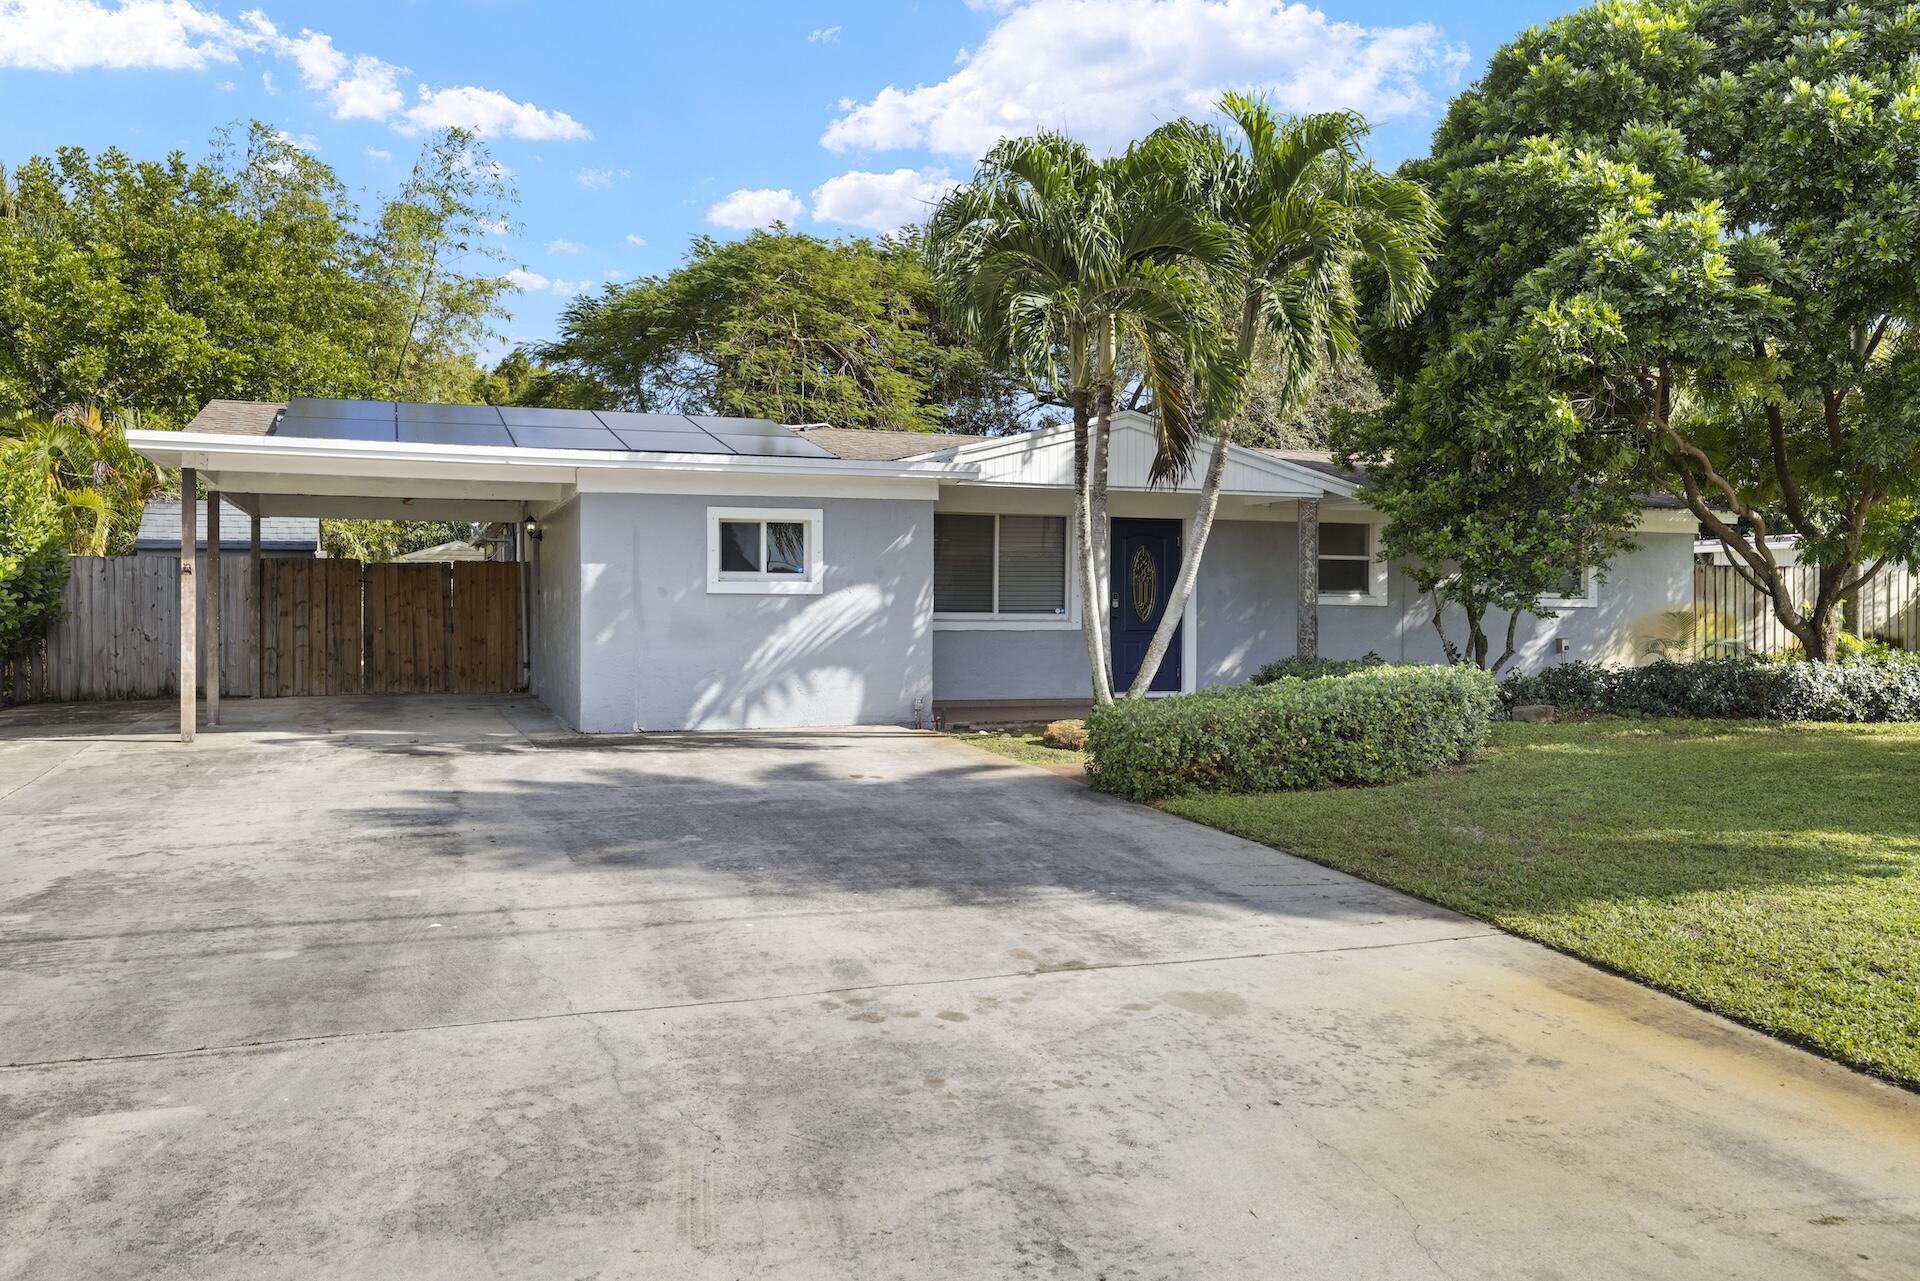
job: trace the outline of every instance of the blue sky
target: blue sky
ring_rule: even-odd
[[[997,135],[1053,125],[1108,148],[1234,88],[1269,90],[1291,109],[1358,108],[1375,120],[1374,156],[1385,165],[1422,151],[1448,95],[1476,77],[1492,50],[1526,24],[1550,18],[1566,4],[1436,5],[1390,0],[1335,0],[1323,8],[1234,0],[877,0],[536,3],[532,0],[334,0],[0,0],[0,164],[69,144],[155,156],[177,148],[197,157],[220,124],[259,117],[313,148],[368,202],[400,183],[425,129],[452,122],[477,128],[513,175],[521,200],[502,245],[521,285],[499,343],[549,336],[569,294],[673,267],[693,234],[737,235],[776,216],[819,235],[871,233],[910,220]]]

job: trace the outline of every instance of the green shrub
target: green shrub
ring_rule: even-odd
[[[1510,677],[1499,689],[1504,708],[1540,703],[1574,710],[1704,718],[1734,718],[1797,721],[1877,722],[1920,720],[1920,664],[1905,655],[1894,657],[1858,657],[1842,662],[1771,662],[1745,658],[1709,659],[1685,663],[1662,661],[1636,668],[1606,667],[1580,661],[1556,665],[1533,674]]]
[[[1346,675],[1311,678],[1282,678],[1269,684],[1219,688],[1157,700],[1126,700],[1093,709],[1088,718],[1088,774],[1097,789],[1141,801],[1190,792],[1263,792],[1398,781],[1466,760],[1484,741],[1497,695],[1493,677],[1469,667],[1366,665]]]
[[[1331,676],[1342,676],[1371,667],[1384,665],[1385,660],[1377,653],[1370,652],[1359,659],[1337,659],[1289,657],[1264,664],[1250,679],[1252,685],[1267,685],[1288,677],[1309,679]]]
[[[29,650],[61,616],[63,591],[68,574],[68,546],[71,534],[59,506],[48,493],[43,480],[22,468],[0,472],[0,660],[14,659]]]

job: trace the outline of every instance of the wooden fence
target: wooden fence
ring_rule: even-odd
[[[1701,654],[1723,654],[1736,652],[1779,653],[1799,643],[1776,618],[1769,599],[1732,566],[1696,563],[1694,578],[1695,647]],[[1842,629],[1856,635],[1882,640],[1908,650],[1920,650],[1920,578],[1904,568],[1888,567],[1877,574],[1842,604]],[[1798,601],[1810,601],[1817,588],[1817,567],[1810,565],[1783,566],[1783,574]]]
[[[521,687],[521,570],[515,562],[377,564],[314,558],[264,558],[258,597],[249,556],[228,554],[221,564],[221,688],[223,695],[268,697],[373,692],[507,692]],[[62,619],[29,655],[0,667],[0,701],[13,703],[154,698],[176,694],[179,663],[178,557],[72,557]],[[197,672],[207,672],[207,579],[203,557],[197,581],[199,618]]]

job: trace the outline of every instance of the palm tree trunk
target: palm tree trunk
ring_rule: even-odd
[[[1075,388],[1071,394],[1074,434],[1075,502],[1073,525],[1074,548],[1079,567],[1079,590],[1083,637],[1087,645],[1091,691],[1096,705],[1112,702],[1101,615],[1097,609],[1089,482],[1091,473],[1089,417],[1089,392],[1084,388]]]
[[[1224,427],[1212,444],[1212,452],[1178,574],[1166,608],[1127,696],[1137,699],[1146,695],[1169,648],[1173,634],[1178,627],[1195,584],[1202,557],[1216,514],[1224,479],[1231,430]]]
[[[1090,485],[1089,517],[1092,536],[1092,594],[1097,606],[1104,607],[1109,583],[1110,528],[1109,513],[1109,490],[1113,395],[1111,369],[1096,390]],[[1111,666],[1105,609],[1099,608],[1095,611],[1101,636],[1103,701],[1110,702],[1113,698]]]

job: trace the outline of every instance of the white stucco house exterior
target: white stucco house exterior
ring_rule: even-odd
[[[184,432],[129,432],[134,448],[168,467],[188,466],[254,515],[405,516],[518,522],[527,532],[527,685],[562,721],[585,732],[789,727],[1028,717],[1085,702],[1091,691],[1067,526],[1072,507],[1070,427],[994,439],[778,425],[761,420],[371,402],[293,401],[289,406],[216,401]],[[1382,517],[1366,503],[1365,485],[1319,456],[1232,447],[1223,499],[1198,581],[1155,689],[1171,692],[1246,680],[1262,663],[1294,653],[1301,608],[1317,610],[1320,654],[1440,662],[1431,605],[1396,567],[1375,557]],[[1117,415],[1110,466],[1113,566],[1097,595],[1108,610],[1117,676],[1126,680],[1168,597],[1208,457],[1175,489],[1148,485],[1154,430],[1142,415]],[[1530,668],[1571,658],[1635,662],[1642,621],[1690,602],[1695,526],[1686,511],[1649,503],[1633,550],[1557,604],[1558,617],[1522,621],[1519,664]],[[1320,555],[1302,572],[1297,531],[1317,511]]]

